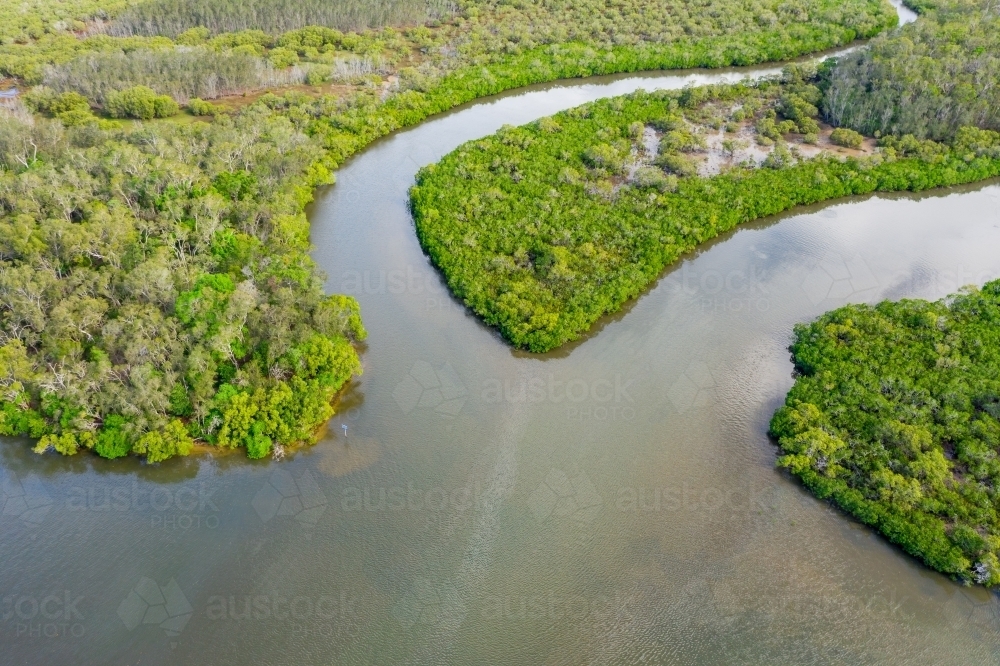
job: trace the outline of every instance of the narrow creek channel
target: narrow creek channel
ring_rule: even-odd
[[[767,421],[792,383],[787,347],[793,325],[845,303],[905,297],[940,298],[963,285],[1000,277],[1000,184],[986,183],[950,191],[841,200],[761,221],[715,240],[667,271],[647,292],[580,342],[545,356],[515,352],[450,297],[416,242],[406,200],[415,172],[470,139],[592,100],[629,91],[733,80],[780,71],[775,68],[661,73],[561,82],[477,102],[382,140],[344,166],[311,210],[316,258],[328,275],[328,290],[358,297],[369,333],[364,374],[346,393],[323,441],[280,462],[205,456],[149,467],[128,461],[33,456],[23,441],[0,446],[0,562],[0,662],[346,664],[723,664],[985,664],[1000,661],[1000,602],[987,591],[959,586],[914,562],[870,531],[814,499],[774,466],[775,448],[766,435]]]

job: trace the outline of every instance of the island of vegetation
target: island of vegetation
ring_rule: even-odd
[[[775,415],[770,425],[783,453],[778,461],[819,497],[827,499],[880,532],[931,567],[962,580],[992,586],[1000,583],[1000,493],[1000,280],[933,303],[916,300],[844,306],[795,329],[795,341],[791,348],[798,377],[782,408]]]
[[[711,0],[707,2],[560,0],[545,3],[425,0],[329,2],[297,0],[40,0],[30,3],[0,3],[0,89],[17,89],[0,98],[0,434],[38,437],[37,450],[70,454],[89,449],[108,459],[137,453],[152,463],[190,452],[197,441],[262,457],[312,438],[331,413],[333,396],[361,369],[357,344],[366,337],[356,300],[323,294],[323,279],[311,259],[305,205],[338,165],[378,137],[480,96],[557,78],[674,67],[743,65],[785,59],[876,35],[896,24],[896,14],[885,0]]]
[[[818,497],[828,499],[933,568],[963,582],[995,587],[1000,580],[1000,280],[933,302],[917,300],[846,306],[795,328],[792,350],[797,380],[769,427],[783,454],[778,461]],[[831,118],[867,132],[913,132],[918,136],[953,141],[953,150],[962,151],[963,124],[1000,129],[1000,21],[991,5],[948,4],[938,7],[900,35],[878,40],[864,53],[850,58],[835,72],[827,97]]]
[[[519,128],[505,127],[493,136],[467,143],[420,173],[410,197],[420,240],[454,293],[513,344],[540,353],[582,336],[598,318],[638,295],[669,265],[701,243],[737,225],[801,205],[854,194],[947,186],[1000,175],[1000,89],[1000,21],[971,2],[925,10],[924,18],[839,61],[827,61],[817,68],[789,66],[781,79],[733,85],[638,93],[590,103]]]

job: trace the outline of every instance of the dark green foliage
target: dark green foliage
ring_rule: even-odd
[[[822,498],[828,498],[934,568],[956,577],[988,585],[1000,584],[1000,520],[997,509],[1000,504],[1000,294],[1000,280],[933,303],[915,300],[881,303],[876,306],[852,305],[827,313],[811,324],[797,326],[791,351],[799,375],[783,406],[775,415],[770,426],[784,453],[779,461]]]
[[[926,13],[917,21],[897,31],[874,39],[870,47],[844,58],[832,73],[824,109],[831,124],[847,126],[869,135],[875,133],[912,134],[919,138],[949,140],[961,126],[1000,129],[1000,51],[1000,12],[979,0],[947,0],[924,8]]]
[[[730,108],[742,103],[741,115],[756,109],[748,119],[760,127],[795,95],[816,95],[814,86],[794,76],[782,86],[768,81],[758,87],[724,86],[681,92],[640,93],[594,103],[556,115],[550,122],[505,129],[486,139],[469,142],[419,174],[411,196],[419,239],[455,294],[514,345],[541,353],[579,337],[603,314],[615,311],[638,294],[668,265],[703,242],[739,224],[808,203],[876,191],[916,190],[977,180],[1000,174],[1000,136],[968,128],[954,150],[941,143],[917,153],[894,149],[870,158],[841,160],[830,156],[797,162],[785,146],[779,145],[764,164],[770,169],[738,168],[711,178],[690,177],[695,167],[686,154],[692,141],[671,135],[687,133],[681,116],[700,117],[704,103]],[[649,177],[622,185],[620,160],[638,140],[632,127],[635,122],[665,129],[666,150],[656,161],[681,177],[674,188],[651,189]],[[923,145],[909,136],[900,143]],[[545,130],[557,124],[559,132]]]

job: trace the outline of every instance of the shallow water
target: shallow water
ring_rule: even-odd
[[[915,563],[867,529],[810,497],[774,466],[775,448],[766,435],[767,421],[792,383],[787,347],[792,326],[844,303],[906,297],[935,298],[1000,275],[1000,185],[992,183],[918,196],[881,196],[838,201],[743,227],[681,261],[624,311],[604,319],[586,339],[549,355],[515,353],[450,297],[417,245],[405,200],[416,170],[467,140],[593,99],[634,90],[741,77],[749,71],[610,78],[564,83],[483,101],[383,140],[346,165],[311,210],[316,257],[329,276],[328,289],[358,296],[369,332],[364,375],[349,388],[322,442],[281,462],[249,462],[241,456],[192,458],[150,467],[127,461],[33,456],[24,442],[0,447],[4,483],[0,519],[0,663],[382,663],[626,664],[813,663],[976,664],[1000,660],[1000,604],[986,591],[961,587]]]

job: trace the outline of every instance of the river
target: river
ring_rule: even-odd
[[[364,354],[365,374],[348,388],[322,442],[279,461],[248,462],[242,455],[194,457],[151,466],[128,461],[33,456],[24,441],[0,446],[0,563],[0,663],[515,664],[974,664],[1000,661],[1000,605],[996,596],[932,573],[866,528],[811,497],[775,466],[776,448],[766,435],[767,421],[792,383],[788,346],[793,325],[844,303],[906,297],[939,298],[963,286],[1000,276],[1000,185],[989,183],[948,191],[839,200],[742,227],[683,259],[622,312],[603,319],[585,339],[545,356],[515,352],[448,295],[415,239],[406,203],[415,172],[467,140],[594,99],[636,90],[732,80],[775,70],[759,68],[713,72],[679,72],[561,82],[474,103],[378,142],[344,166],[310,210],[316,259],[328,274],[328,290],[357,295],[370,334]]]

